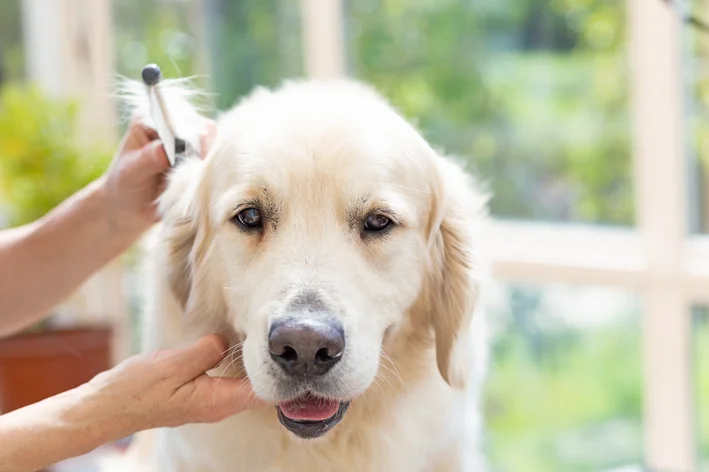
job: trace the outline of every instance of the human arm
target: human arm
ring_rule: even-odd
[[[0,472],[26,472],[38,470],[65,459],[85,454],[105,443],[125,437],[136,432],[157,427],[173,427],[188,423],[215,422],[263,404],[254,395],[247,380],[209,378],[205,373],[224,359],[226,344],[220,336],[205,336],[185,349],[159,351],[152,354],[136,356],[101,374],[82,386],[21,409],[0,416]]]
[[[134,120],[131,124],[110,167],[103,176],[69,198],[38,221],[13,229],[0,232],[0,338],[33,324],[49,314],[50,309],[74,291],[90,276],[127,249],[157,220],[155,201],[164,187],[164,172],[170,165],[155,131]],[[204,156],[209,136],[205,135],[202,148]],[[212,122],[208,122],[207,131],[213,132]]]

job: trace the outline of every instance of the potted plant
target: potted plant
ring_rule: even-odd
[[[10,226],[22,225],[40,218],[76,191],[101,175],[110,160],[111,152],[96,146],[82,145],[79,133],[79,107],[76,101],[51,99],[35,86],[20,84],[6,84],[0,91],[0,210],[4,221]],[[85,326],[57,327],[53,323],[49,312],[46,319],[22,333],[0,340],[0,413],[4,413],[67,390],[87,381],[99,372],[110,368],[110,328],[103,326]]]

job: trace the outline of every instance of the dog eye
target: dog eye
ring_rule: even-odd
[[[365,230],[375,232],[381,231],[385,229],[390,226],[391,220],[385,216],[380,214],[372,214],[368,216],[365,222]]]
[[[263,222],[261,213],[258,209],[254,208],[248,208],[241,211],[236,215],[236,219],[238,223],[247,228],[253,228],[251,229],[259,228],[263,226]]]

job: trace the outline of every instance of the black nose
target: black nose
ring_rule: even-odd
[[[340,323],[332,320],[295,319],[290,318],[277,321],[272,324],[269,335],[269,348],[272,359],[283,368],[285,372],[293,376],[308,377],[322,376],[332,368],[341,359],[345,346],[344,331]]]

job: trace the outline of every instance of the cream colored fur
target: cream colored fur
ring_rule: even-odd
[[[127,456],[105,469],[159,472],[281,472],[346,471],[367,472],[484,471],[481,447],[480,389],[486,360],[486,332],[480,292],[486,271],[477,234],[485,218],[485,199],[456,163],[440,155],[374,91],[354,81],[330,82],[291,82],[274,91],[260,89],[219,118],[217,138],[204,162],[196,157],[176,167],[160,204],[163,221],[151,237],[147,248],[149,295],[143,332],[143,350],[178,346],[205,333],[221,331],[239,348],[213,375],[248,376],[258,396],[274,403],[280,399],[276,381],[268,374],[265,342],[269,318],[300,290],[315,290],[333,306],[347,331],[346,355],[334,374],[341,396],[353,399],[342,422],[320,439],[299,440],[278,423],[274,405],[250,411],[216,424],[200,424],[140,433]],[[273,223],[258,237],[237,230],[229,218],[244,199],[268,206]],[[364,240],[350,222],[381,206],[394,211],[401,223],[385,237]],[[189,105],[183,83],[164,84],[170,102],[180,110],[181,132],[196,146],[200,117]],[[132,108],[145,113],[144,89],[134,84],[130,93]]]

